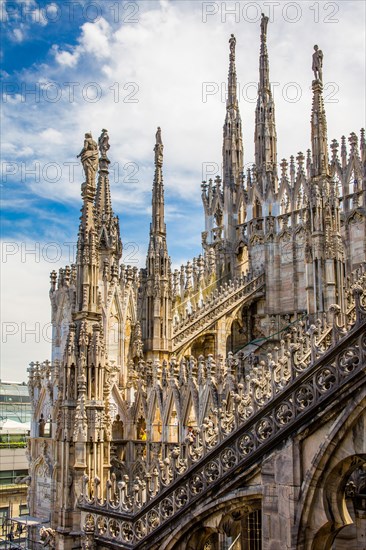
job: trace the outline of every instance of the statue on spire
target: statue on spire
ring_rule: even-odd
[[[236,39],[234,35],[235,34],[231,34],[231,36],[229,40],[230,50],[230,56],[232,60],[235,60],[235,55]]]
[[[156,143],[154,148],[155,156],[155,165],[161,167],[163,163],[163,146],[161,134],[161,128],[159,127],[157,128],[156,137]]]
[[[156,145],[162,145],[161,130],[161,128],[159,127],[157,128],[156,137]]]
[[[261,26],[261,34],[262,40],[265,39],[266,39],[267,33],[267,28],[269,20],[269,17],[264,15],[264,13],[262,13]]]
[[[322,82],[322,76],[323,56],[323,52],[319,49],[318,45],[314,45],[314,52],[312,58],[313,59],[312,64],[312,69],[314,73],[315,79],[316,80],[320,80],[318,81]]]
[[[84,146],[77,158],[81,158],[81,163],[82,163],[86,178],[86,183],[95,186],[95,178],[98,167],[98,148],[97,143],[93,140],[91,132],[85,134]]]
[[[103,159],[107,159],[107,152],[110,148],[108,130],[102,128],[102,132],[98,140],[98,144],[100,153]]]

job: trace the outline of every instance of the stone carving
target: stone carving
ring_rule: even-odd
[[[162,488],[171,487],[171,493],[164,493],[160,507],[149,511],[143,521],[139,520],[135,525],[136,541],[146,537],[146,524],[150,532],[169,519],[175,510],[188,501],[185,485],[179,487],[179,476],[188,470],[189,463],[197,465],[207,452],[211,452],[211,459],[190,477],[188,483],[190,494],[199,495],[211,483],[215,482],[220,476],[220,472],[232,470],[243,460],[275,437],[280,437],[279,428],[288,426],[307,410],[315,406],[331,392],[343,385],[350,376],[355,376],[362,367],[359,358],[364,337],[354,336],[353,314],[350,310],[347,326],[348,334],[336,322],[331,325],[320,320],[309,329],[302,321],[281,344],[281,348],[273,350],[259,361],[255,361],[255,357],[249,357],[250,373],[243,384],[238,384],[239,393],[231,392],[231,408],[224,399],[220,408],[213,410],[212,419],[208,416],[204,418],[201,429],[189,430],[187,436],[189,459],[181,457],[179,445],[174,444],[170,456],[158,462],[155,468],[156,481],[152,482],[152,475],[140,468],[139,475],[135,477],[133,487],[126,484],[120,486],[124,494],[113,505],[122,511],[140,510],[147,501],[147,495],[154,496],[158,495],[156,483]],[[350,341],[343,353],[339,353],[336,367],[328,363],[326,351],[347,334]],[[209,357],[206,365],[207,379],[212,381],[221,367]],[[354,300],[353,305],[366,316],[366,309],[357,297],[366,291],[355,285],[353,292]],[[227,447],[221,445],[225,438],[234,433],[235,429],[239,430],[234,441]],[[251,418],[253,412],[259,412],[263,406],[267,413],[253,424]],[[317,359],[317,368],[309,382],[307,371]],[[118,530],[125,533],[126,540],[130,538],[130,527],[118,525]],[[163,378],[163,372],[155,361],[155,379]],[[226,363],[233,376],[234,358],[230,355]],[[292,391],[281,398],[282,389],[291,387]],[[338,316],[340,311],[338,307],[332,306],[333,315]],[[85,504],[93,501],[84,490]],[[198,371],[192,367],[190,376],[198,376]],[[336,372],[341,373],[342,379],[336,378]],[[105,503],[101,502],[100,506],[104,509]]]
[[[267,35],[267,30],[269,19],[269,17],[264,15],[262,12],[261,19],[261,36],[262,40],[265,40]]]
[[[96,545],[94,539],[95,524],[93,516],[89,515],[88,515],[85,522],[83,530],[84,530],[84,533],[81,540],[83,550],[94,550],[96,549]]]
[[[122,248],[117,215],[113,214],[108,177],[109,135],[104,128],[96,144],[88,133],[80,156],[87,178],[82,190],[84,202],[79,233],[76,264],[51,274],[52,321],[57,339],[53,349],[56,362],[32,363],[29,372],[30,396],[42,436],[47,436],[44,421],[52,418],[56,425],[43,447],[43,439],[33,438],[29,451],[31,505],[43,517],[52,509],[58,525],[58,545],[68,547],[80,514],[86,526],[76,543],[89,550],[99,546],[149,547],[156,533],[175,528],[177,516],[195,517],[194,502],[220,498],[223,505],[233,479],[249,469],[260,485],[260,474],[269,472],[268,457],[287,441],[291,434],[306,432],[305,418],[315,418],[357,381],[361,389],[366,342],[364,334],[366,273],[364,264],[364,191],[365,133],[351,135],[349,152],[345,140],[333,144],[331,165],[327,157],[326,121],[322,96],[322,54],[316,47],[313,62],[312,150],[282,161],[280,178],[277,174],[274,104],[269,85],[269,62],[266,44],[268,17],[262,16],[261,26],[260,80],[256,113],[255,164],[244,176],[241,125],[234,63],[236,43],[234,34],[230,38],[229,98],[225,120],[223,180],[218,176],[201,185],[205,217],[202,255],[189,260],[172,274],[164,224],[163,146],[160,126],[155,135],[155,172],[152,201],[153,211],[146,270],[120,264]],[[206,526],[229,536],[228,526],[211,516]],[[210,533],[205,533],[198,543],[186,546],[200,549]],[[100,168],[96,192],[93,188],[98,156]],[[249,510],[240,504],[240,514],[232,518],[239,528],[239,515]],[[233,488],[247,491],[247,478]],[[263,503],[269,493],[263,490]]]
[[[235,59],[235,55],[236,39],[233,33],[231,36],[229,40],[230,54],[230,58],[233,62]]]
[[[97,144],[93,139],[91,133],[85,133],[84,147],[76,158],[81,158],[81,160],[86,178],[86,182],[88,185],[95,186],[95,179],[96,173],[98,169],[98,148]]]
[[[41,545],[52,550],[56,550],[56,534],[55,530],[51,529],[52,528],[41,527],[40,532],[40,539]]]
[[[98,140],[98,145],[100,153],[102,158],[107,159],[107,153],[110,148],[108,131],[109,130],[103,129],[101,134]]]
[[[323,56],[323,52],[319,49],[318,45],[314,45],[314,52],[312,58],[312,69],[314,73],[314,76],[315,80],[320,80],[318,81],[322,82],[322,78]]]
[[[161,168],[163,163],[163,146],[161,134],[161,128],[159,127],[158,126],[157,130],[155,138],[156,138],[156,143],[154,148],[155,156],[155,164],[156,166]]]

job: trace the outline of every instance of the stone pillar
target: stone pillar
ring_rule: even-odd
[[[227,338],[226,323],[226,318],[225,316],[217,321],[216,326],[216,340],[215,353],[216,359],[220,354],[222,357],[226,357],[226,342]]]
[[[294,548],[292,537],[292,525],[294,524],[295,512],[295,507],[297,500],[299,490],[295,465],[298,464],[298,456],[296,444],[290,440],[286,447],[274,452],[263,462],[262,467],[263,500],[262,505],[262,550],[290,550]]]

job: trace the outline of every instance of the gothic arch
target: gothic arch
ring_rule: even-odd
[[[211,417],[217,423],[216,415],[213,415],[213,411],[218,407],[218,394],[217,389],[212,381],[206,387],[201,401],[202,407],[200,411],[200,417],[199,422],[202,423],[206,417]]]
[[[303,484],[305,488],[299,502],[299,514],[296,519],[297,529],[297,550],[315,550],[319,548],[330,550],[333,541],[341,529],[352,523],[345,501],[344,488],[351,474],[362,464],[366,464],[366,439],[364,435],[366,428],[366,390],[364,389],[357,400],[357,396],[349,403],[333,425],[326,439],[320,446],[305,477]]]
[[[182,517],[178,526],[161,543],[159,550],[203,550],[204,544],[212,534],[222,532],[227,528],[225,525],[229,515],[235,521],[254,511],[261,509],[261,495],[251,489],[243,489],[215,499],[210,499],[202,504],[193,517],[190,514]]]
[[[177,358],[179,362],[182,358],[191,356],[198,357],[201,355],[206,356],[211,353],[213,354],[215,353],[217,337],[215,325],[209,328],[205,329],[197,336],[193,340],[189,342],[177,352]]]
[[[146,434],[148,413],[148,406],[146,400],[146,396],[140,388],[136,395],[133,417],[133,422],[135,433],[133,437],[139,440],[142,440],[146,438]]]
[[[162,403],[161,398],[155,388],[152,393],[150,400],[148,411],[148,415],[147,430],[150,431],[150,437],[151,441],[157,442],[161,442],[163,437],[163,419],[164,409]]]
[[[352,455],[339,462],[327,476],[324,483],[324,506],[328,520],[317,532],[312,543],[311,550],[315,550],[320,547],[326,550],[330,550],[334,540],[339,532],[345,527],[352,524],[353,520],[350,516],[345,500],[345,486],[351,474],[358,468],[366,464],[366,454],[360,455]]]
[[[199,410],[198,402],[199,404],[198,392],[194,385],[190,384],[191,386],[188,390],[185,401],[185,404],[183,408],[182,421],[183,425],[183,429],[187,430],[191,425],[192,429],[198,426]]]
[[[128,424],[129,420],[129,413],[127,405],[125,400],[123,400],[119,390],[116,384],[115,383],[112,387],[111,392],[111,397],[113,402],[116,406],[117,409],[117,413],[120,415],[121,419],[125,426]]]
[[[178,396],[177,396],[175,391],[172,388],[168,393],[166,397],[166,406],[164,412],[162,421],[163,425],[163,440],[172,443],[178,443],[179,439],[181,422],[181,410]]]

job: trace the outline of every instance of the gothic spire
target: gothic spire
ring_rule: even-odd
[[[258,96],[256,108],[255,123],[255,160],[258,180],[261,186],[261,190],[264,195],[271,183],[274,191],[276,190],[277,170],[277,139],[275,121],[275,108],[271,90],[269,75],[269,61],[267,47],[267,29],[269,18],[262,14],[261,25],[261,36],[260,55]]]
[[[322,73],[323,59],[323,54],[316,44],[314,49],[312,69],[313,69],[315,78],[312,82],[313,98],[311,121],[312,155],[312,159],[311,176],[317,176],[329,174],[328,157],[327,132],[327,124],[323,98],[322,94],[323,88],[323,77]]]
[[[158,127],[156,134],[156,141],[154,149],[155,157],[155,172],[153,185],[152,204],[152,221],[150,231],[150,235],[161,236],[166,236],[166,227],[164,221],[164,191],[162,171],[163,161],[163,146],[160,127]]]
[[[96,275],[97,255],[95,218],[94,211],[94,202],[96,191],[95,179],[98,166],[98,147],[96,143],[93,139],[91,133],[85,133],[84,146],[79,155],[81,158],[86,180],[81,187],[83,202],[82,206],[77,247],[77,266],[78,272],[77,279],[78,283],[77,288],[77,305],[76,309],[81,312],[90,311],[95,312],[97,309],[97,290],[98,280]]]
[[[150,227],[150,239],[147,257],[146,267],[147,289],[144,295],[142,326],[143,334],[146,339],[145,352],[149,353],[156,352],[162,353],[161,358],[166,358],[166,354],[171,348],[171,269],[166,240],[166,226],[164,220],[164,191],[162,171],[163,161],[163,146],[160,127],[157,128],[154,151],[155,155],[155,170],[152,194],[152,221]]]
[[[226,115],[223,130],[223,165],[224,187],[239,183],[240,175],[243,170],[243,156],[242,125],[239,109],[237,93],[237,81],[235,61],[235,54],[236,40],[234,35],[232,34],[229,41],[230,48],[229,63],[228,86],[228,94],[226,106]]]
[[[95,183],[96,174],[98,167],[98,148],[96,142],[93,140],[91,132],[85,134],[84,144],[83,148],[77,158],[81,158],[81,163],[82,163],[85,175],[85,181],[81,187],[81,191],[83,202],[81,221],[81,226],[84,232],[94,228],[93,202],[95,197],[96,188]]]
[[[100,222],[103,219],[110,219],[112,215],[112,209],[109,178],[109,167],[110,161],[107,155],[107,153],[110,148],[108,132],[106,129],[103,129],[101,135],[98,140],[98,144],[100,153],[99,164],[99,176],[96,195],[96,212]]]
[[[99,252],[103,255],[102,267],[108,262],[110,267],[114,264],[116,269],[118,269],[118,263],[122,253],[122,244],[121,242],[118,217],[114,216],[112,206],[109,176],[109,167],[110,161],[107,155],[110,148],[108,131],[104,128],[98,140],[98,145],[100,154],[99,161],[99,173],[95,203],[96,228],[98,233],[98,238]]]

